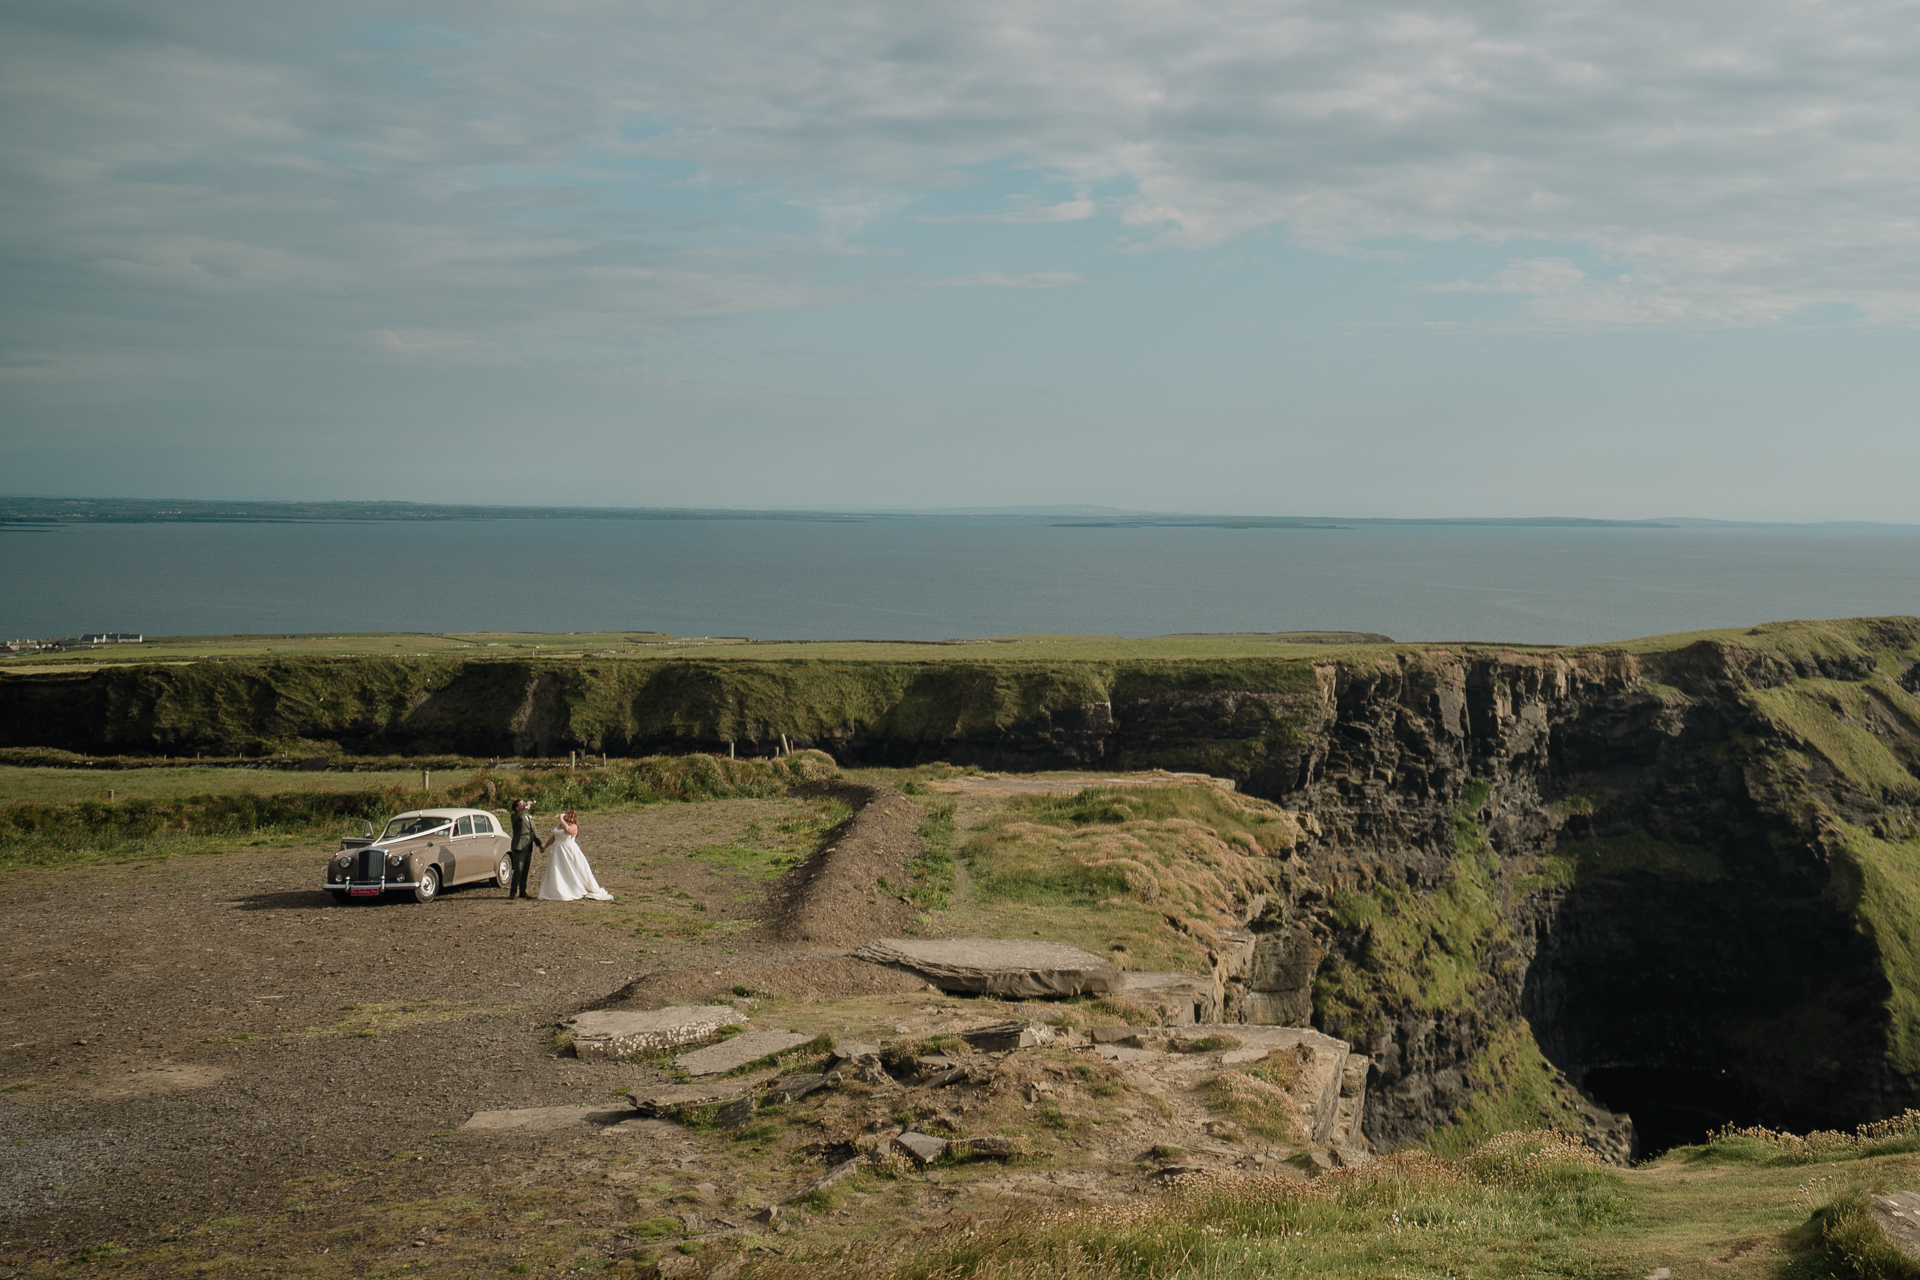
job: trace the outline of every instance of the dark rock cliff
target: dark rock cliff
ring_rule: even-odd
[[[1484,1078],[1484,1051],[1523,1016],[1550,1062],[1600,1101],[1635,1114],[1648,1147],[1691,1139],[1724,1122],[1846,1127],[1920,1101],[1889,978],[1890,958],[1862,901],[1863,863],[1840,829],[1846,822],[1899,825],[1911,773],[1864,786],[1765,703],[1766,690],[1836,681],[1835,701],[1864,707],[1855,730],[1910,762],[1916,704],[1888,697],[1872,652],[1845,652],[1785,661],[1711,643],[1655,655],[1412,654],[1361,670],[1323,667],[1324,712],[1305,729],[1291,785],[1261,785],[1263,794],[1318,821],[1255,928],[1263,950],[1314,953],[1312,972],[1286,970],[1295,998],[1310,996],[1317,1026],[1351,1040],[1375,1060],[1365,1130],[1383,1146],[1417,1140],[1498,1081]],[[1909,649],[1915,636],[1904,627],[1889,639]]]

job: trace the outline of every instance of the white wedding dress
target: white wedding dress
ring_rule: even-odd
[[[562,828],[556,827],[553,831],[539,894],[541,900],[568,901],[586,898],[601,901],[613,901],[613,896],[599,885],[588,861],[576,840]]]

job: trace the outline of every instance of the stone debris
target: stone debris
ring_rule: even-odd
[[[745,1128],[752,1118],[757,1108],[753,1093],[748,1093],[723,1107],[715,1116],[715,1127],[725,1131],[735,1131]]]
[[[1000,1135],[987,1135],[961,1139],[954,1144],[960,1153],[977,1158],[1007,1159],[1020,1153],[1013,1139]]]
[[[1206,1166],[1195,1164],[1168,1164],[1155,1169],[1149,1174],[1150,1177],[1172,1179],[1206,1172]]]
[[[856,958],[911,971],[944,991],[1018,998],[1056,998],[1117,992],[1124,982],[1122,972],[1107,960],[1062,943],[1025,940],[977,939],[899,939],[875,940],[853,952]]]
[[[831,1168],[823,1175],[811,1183],[793,1199],[814,1194],[829,1188],[857,1172],[865,1160],[865,1155],[858,1155]]]
[[[613,1125],[633,1118],[631,1109],[593,1110],[571,1106],[547,1107],[477,1112],[461,1126],[462,1131],[521,1130],[529,1132],[545,1132],[581,1125]]]
[[[1368,1143],[1360,1134],[1370,1059],[1350,1052],[1349,1044],[1308,1028],[1231,1023],[1167,1027],[1094,1027],[1088,1036],[1103,1059],[1140,1068],[1138,1086],[1153,1093],[1149,1080],[1157,1075],[1166,1083],[1198,1084],[1188,1074],[1200,1067],[1228,1067],[1258,1063],[1277,1050],[1291,1050],[1299,1055],[1298,1081],[1291,1092],[1300,1103],[1305,1134],[1316,1147],[1349,1146],[1363,1150]]]
[[[710,1040],[725,1027],[742,1023],[742,1014],[732,1006],[694,1006],[642,1011],[601,1010],[582,1013],[568,1023],[575,1055],[584,1060],[617,1060],[645,1051],[679,1047]]]
[[[1150,1063],[1164,1056],[1164,1049],[1147,1049],[1122,1045],[1103,1045],[1098,1048],[1099,1057],[1109,1061],[1138,1064]]]
[[[766,1090],[765,1101],[771,1105],[784,1104],[796,1101],[826,1085],[829,1078],[824,1074],[798,1074],[774,1081]]]
[[[905,1152],[919,1165],[928,1165],[939,1159],[949,1146],[948,1140],[918,1132],[908,1131],[899,1135],[893,1140],[895,1146]]]
[[[1219,982],[1212,974],[1160,973],[1126,971],[1122,975],[1120,997],[1149,1008],[1159,1008],[1163,1022],[1169,1025],[1187,1025],[1220,1021],[1223,993]]]
[[[668,1116],[711,1104],[731,1102],[751,1091],[755,1083],[746,1077],[693,1085],[672,1087],[630,1097],[634,1108],[641,1116],[650,1117]]]
[[[959,1036],[975,1049],[984,1052],[1001,1052],[1053,1043],[1056,1037],[1054,1029],[1041,1023],[1009,1021],[960,1031]]]
[[[1895,1249],[1909,1258],[1920,1260],[1920,1196],[1911,1191],[1896,1191],[1884,1194],[1875,1194],[1870,1197],[1874,1219]]]
[[[855,1080],[866,1084],[891,1086],[895,1083],[886,1070],[883,1061],[877,1054],[863,1053],[849,1057],[836,1056],[826,1073],[828,1080],[834,1082],[844,1079]]]
[[[808,1043],[813,1037],[789,1031],[749,1032],[675,1058],[675,1065],[690,1075],[699,1076],[721,1074]]]

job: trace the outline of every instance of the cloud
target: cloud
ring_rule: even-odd
[[[645,143],[650,154],[686,157],[740,182],[904,183],[913,175],[1010,159],[1082,186],[1119,186],[1119,215],[1143,251],[1209,246],[1267,227],[1336,254],[1392,239],[1575,244],[1623,264],[1614,293],[1646,324],[1764,324],[1800,308],[1850,302],[1871,320],[1910,324],[1920,299],[1920,117],[1920,29],[1909,8],[1843,2],[1688,0],[1654,9],[1588,1],[1524,7],[1469,0],[1354,6],[1329,0],[1183,6],[1128,0],[1026,6],[995,0],[940,6],[855,3],[768,5],[725,3],[648,10],[655,51],[639,55],[637,106],[675,124]],[[717,29],[746,33],[715,56]]]
[[[1435,292],[1519,293],[1537,296],[1566,293],[1588,282],[1587,273],[1569,259],[1559,258],[1514,259],[1502,270],[1486,281],[1459,281],[1430,285],[1427,290]]]
[[[997,272],[985,272],[963,277],[948,278],[934,281],[935,285],[959,287],[1032,288],[1055,288],[1086,283],[1084,279],[1074,273],[1051,271],[1016,276]]]
[[[1095,206],[1091,200],[1079,199],[1035,208],[987,214],[940,215],[916,214],[916,221],[928,223],[947,223],[978,222],[1010,224],[1064,222],[1085,220],[1094,216]]]
[[[266,9],[234,0],[21,0],[0,14],[0,286],[11,301],[0,335],[12,348],[80,355],[114,343],[145,360],[179,348],[398,351],[384,335],[460,334],[486,352],[615,347],[750,312],[821,308],[925,285],[1044,288],[1081,282],[1068,272],[968,274],[850,251],[853,241],[903,223],[1083,224],[1087,243],[1148,253],[1204,248],[1270,229],[1321,252],[1359,255],[1453,241],[1512,246],[1513,261],[1489,277],[1434,289],[1513,296],[1531,321],[1562,328],[1748,326],[1837,305],[1874,324],[1920,321],[1920,28],[1910,8],[1849,0],[1681,0],[1655,8],[1582,0],[1527,7],[1483,0],[1285,1],[1175,6],[1156,0],[966,0],[921,7],[876,0],[547,0],[418,0],[405,11],[355,0]],[[940,201],[984,171],[1033,176],[1033,189],[994,213],[947,212]]]

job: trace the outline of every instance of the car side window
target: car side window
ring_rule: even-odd
[[[492,819],[486,816],[475,816],[473,819],[475,835],[489,835],[497,833]]]
[[[473,834],[473,819],[469,816],[460,818],[456,823],[453,834],[457,836],[468,836]]]

